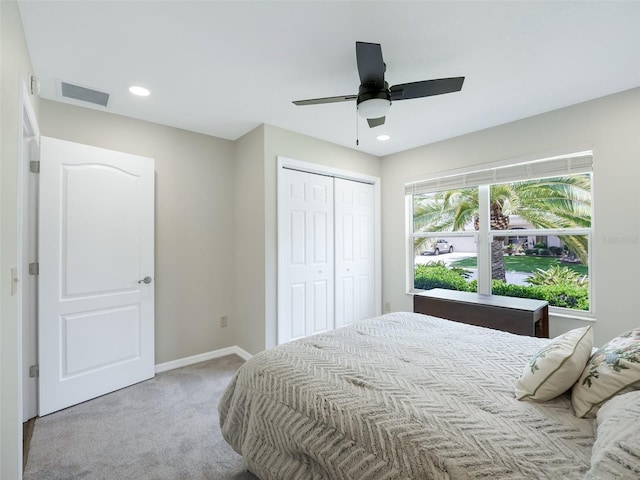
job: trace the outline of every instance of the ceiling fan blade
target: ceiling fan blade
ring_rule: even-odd
[[[384,124],[385,122],[385,117],[378,117],[380,118],[367,119],[368,124],[370,128],[373,128]]]
[[[384,80],[385,66],[383,60],[380,44],[361,42],[356,42],[356,51],[357,65],[361,83],[364,86],[369,86],[381,89],[384,88]]]
[[[321,98],[301,100],[291,102],[298,106],[319,104],[334,103],[348,101],[356,100],[358,95],[345,95],[343,96],[327,97]]]
[[[392,101],[424,97],[456,92],[461,90],[465,77],[448,78],[422,81],[395,85],[390,88],[391,97]]]

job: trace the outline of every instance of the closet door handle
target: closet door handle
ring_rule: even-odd
[[[152,278],[149,276],[147,276],[137,282],[140,284],[143,283],[145,284],[148,284],[152,282]]]

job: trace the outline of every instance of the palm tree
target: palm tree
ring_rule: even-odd
[[[490,225],[492,230],[505,230],[509,228],[509,215],[518,215],[536,228],[547,229],[591,227],[591,179],[589,174],[490,185]],[[464,231],[467,226],[473,224],[475,231],[479,229],[479,209],[477,188],[463,188],[414,197],[414,232],[427,232]],[[502,249],[504,237],[493,237],[491,255],[493,279],[505,280],[504,258]],[[583,236],[568,236],[562,240],[567,246],[584,264],[587,260],[587,239]],[[418,247],[429,239],[422,238],[414,240],[414,247]]]

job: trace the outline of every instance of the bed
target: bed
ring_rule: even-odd
[[[246,459],[248,469],[262,480],[283,479],[581,479],[590,471],[596,424],[594,420],[575,417],[568,393],[544,403],[516,401],[513,387],[525,364],[549,340],[515,335],[414,313],[395,313],[356,323],[337,330],[294,341],[256,355],[240,368],[219,402],[220,423],[224,439]]]

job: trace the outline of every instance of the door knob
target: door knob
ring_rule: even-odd
[[[143,283],[148,284],[152,282],[152,278],[150,276],[147,276],[137,282],[140,283],[138,284]]]

